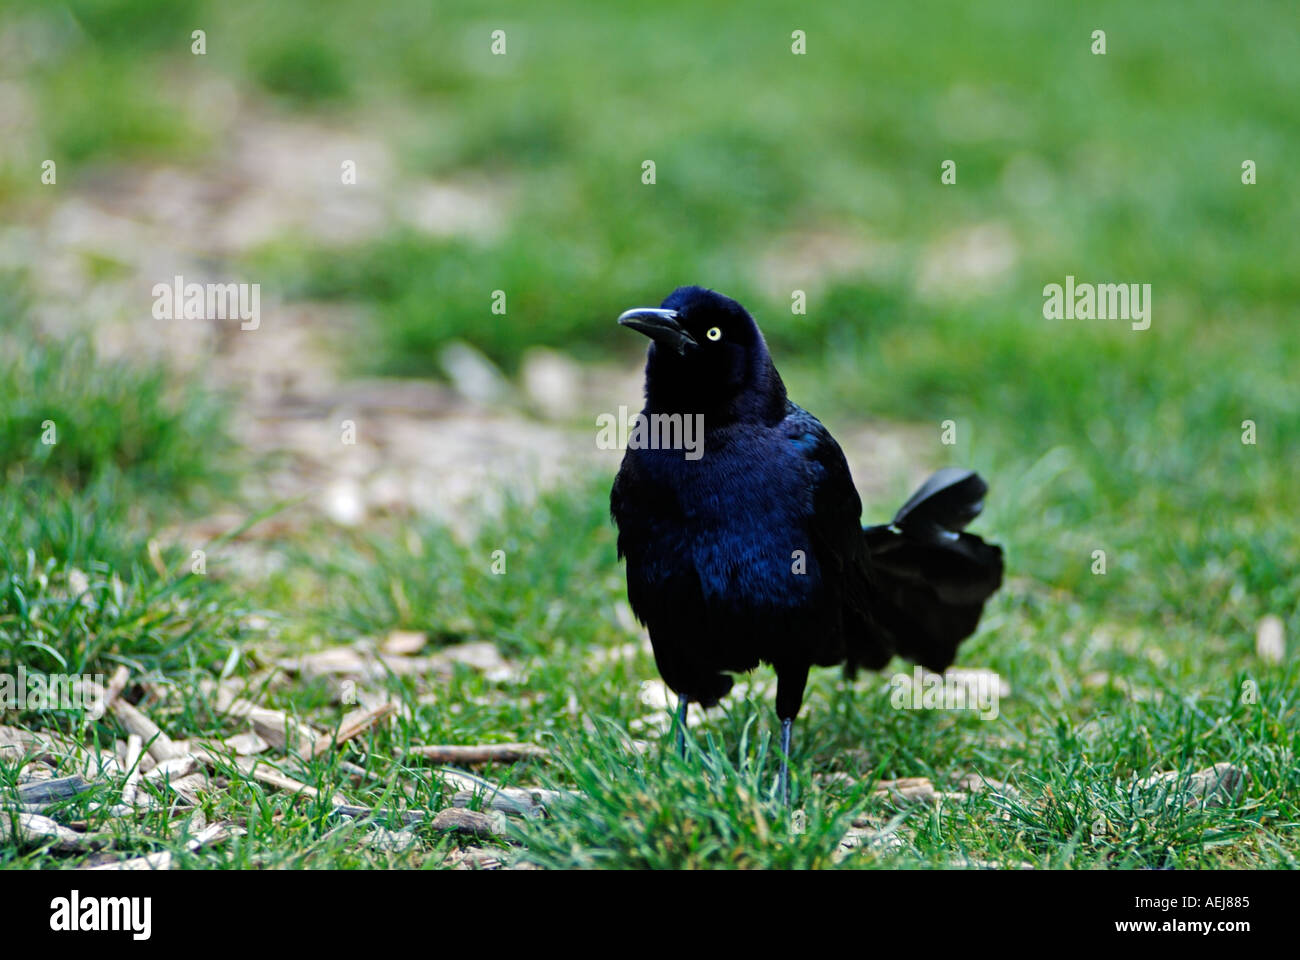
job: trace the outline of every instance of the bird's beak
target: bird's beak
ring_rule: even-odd
[[[684,355],[688,347],[698,346],[697,342],[678,322],[678,314],[675,310],[656,308],[636,308],[623,312],[618,318],[618,323],[637,331],[651,338],[655,342]]]

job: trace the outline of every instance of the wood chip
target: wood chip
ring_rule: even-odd
[[[198,765],[198,760],[192,753],[184,756],[160,762],[144,776],[144,780],[166,782],[171,779],[180,779],[192,773]]]
[[[167,786],[191,806],[197,806],[199,802],[199,795],[211,785],[208,776],[202,772],[195,772],[169,781]]]
[[[374,849],[389,853],[401,853],[418,844],[418,838],[410,830],[399,830],[395,831],[380,827],[374,827],[365,838],[365,844]]]
[[[873,797],[891,799],[897,806],[912,803],[921,803],[934,805],[944,800],[964,801],[967,795],[963,793],[948,793],[936,790],[929,778],[919,777],[912,777],[889,781],[879,781],[873,791]]]
[[[544,815],[549,807],[566,800],[580,799],[581,795],[571,792],[505,787],[501,787],[491,791],[485,791],[481,788],[459,791],[453,798],[453,805],[457,807],[466,807],[477,797],[482,797],[491,809],[509,814],[533,817]]]
[[[245,835],[247,831],[242,827],[229,822],[217,822],[203,827],[186,841],[186,849],[193,852],[232,837]]]
[[[379,680],[391,673],[398,675],[450,676],[458,664],[483,672],[493,681],[508,680],[518,675],[518,667],[501,656],[494,643],[484,641],[449,646],[430,656],[413,656],[384,649],[376,655],[352,646],[330,648],[276,661],[278,667],[308,677],[348,677]],[[409,647],[412,641],[403,641],[401,646]]]
[[[269,749],[270,744],[255,732],[250,730],[224,739],[223,743],[237,755],[244,756],[256,755]]]
[[[548,751],[538,745],[529,743],[509,743],[505,744],[465,745],[424,745],[411,747],[408,754],[441,763],[456,763],[466,765],[490,763],[509,763],[548,756]]]
[[[465,806],[475,795],[485,797],[498,794],[505,798],[502,802],[503,809],[515,805],[526,808],[531,812],[539,812],[544,803],[581,798],[581,794],[569,791],[550,791],[540,788],[503,787],[492,781],[469,772],[450,767],[441,767],[436,770],[442,780],[442,786],[457,791],[455,798],[458,806]]]
[[[384,779],[375,773],[346,760],[340,760],[338,763],[339,769],[347,772],[352,779],[356,782],[367,780],[373,782],[380,782]]]
[[[123,771],[113,753],[86,748],[60,734],[41,731],[31,731],[13,727],[0,726],[0,756],[7,754],[15,759],[28,758],[44,758],[59,763],[70,759],[81,774],[91,780],[118,775]]]
[[[0,725],[0,745],[9,745],[25,748],[33,745],[34,735],[29,731],[19,728]]]
[[[353,711],[344,717],[333,737],[318,740],[313,751],[313,755],[323,754],[335,746],[354,738],[394,712],[397,704],[387,702],[376,708]]]
[[[12,812],[17,812],[47,815],[51,804],[46,802],[36,802],[34,803],[20,803],[8,805],[4,808]]]
[[[304,757],[316,755],[317,751],[327,748],[328,740],[305,723],[300,723],[281,712],[258,707],[249,714],[253,731],[268,743],[271,748]]]
[[[427,814],[423,811],[415,810],[391,811],[386,809],[347,804],[340,804],[331,811],[331,816],[338,817],[347,817],[355,819],[373,819],[388,822],[395,817],[407,826],[421,822],[427,818]]]
[[[172,869],[174,862],[174,855],[166,850],[126,860],[94,866],[85,869],[96,871],[143,871],[166,870]]]
[[[489,815],[479,812],[455,808],[448,808],[439,812],[430,823],[430,829],[442,832],[456,832],[479,837],[488,837],[500,834],[502,830],[498,822]]]
[[[119,766],[124,773],[130,768],[138,766],[141,773],[148,772],[156,763],[155,759],[142,751],[138,759],[128,757],[128,742],[124,740],[119,740],[115,742],[115,757]]]
[[[218,712],[233,718],[247,719],[255,733],[271,747],[277,750],[288,750],[303,756],[312,756],[322,739],[328,740],[324,734],[278,710],[264,707],[231,693],[226,687],[218,688],[216,701]]]
[[[175,858],[170,852],[164,851],[130,859],[99,865],[85,869],[109,871],[171,870],[175,863]],[[186,841],[186,849],[193,852],[235,836],[245,835],[246,831],[242,828],[230,823],[220,822],[203,827]]]
[[[290,793],[301,794],[314,799],[320,796],[320,791],[316,788],[301,782],[283,773],[265,761],[252,757],[238,757],[235,762],[240,770],[262,783]],[[344,804],[343,798],[337,795],[332,798],[335,807]]]
[[[374,663],[364,652],[349,646],[329,648],[304,654],[290,658],[283,658],[276,661],[277,666],[307,678],[314,678],[343,675],[359,676],[368,675],[373,669]]]
[[[226,765],[231,765],[238,755],[222,742],[195,743],[191,745],[189,756],[191,756],[205,767],[220,769]]]
[[[92,802],[86,807],[91,813],[102,813],[113,818],[124,818],[137,816],[147,812],[151,809],[151,805],[139,804],[135,806],[127,806],[120,803],[106,804]]]
[[[219,741],[195,741],[190,744],[188,755],[205,766],[217,766],[225,762],[230,762],[235,756],[250,756],[262,753],[270,748],[270,744],[254,731],[247,731]]]
[[[486,792],[492,792],[499,789],[498,785],[469,773],[449,768],[441,768],[437,771],[440,775],[443,787],[458,791],[471,791],[480,790]]]
[[[501,869],[504,865],[500,852],[477,847],[468,847],[453,851],[448,857],[446,862],[458,870],[494,870]]]
[[[430,659],[436,664],[445,664],[450,665],[461,664],[483,672],[490,672],[509,667],[510,663],[501,655],[495,643],[488,641],[455,644],[444,648]]]
[[[72,776],[35,782],[19,785],[17,789],[20,802],[29,804],[46,803],[77,795],[91,788],[93,784],[78,774]]]
[[[147,745],[148,752],[157,762],[184,755],[185,750],[179,747],[145,714],[124,700],[116,699],[110,708],[130,734],[138,734]]]
[[[121,793],[121,803],[129,807],[135,805],[138,791],[138,786],[141,778],[140,761],[143,751],[143,744],[141,735],[137,733],[131,733],[128,738],[125,765],[127,772],[127,777]]]
[[[99,692],[92,714],[93,719],[100,719],[117,700],[129,682],[129,672],[124,665],[119,665],[105,686]]]
[[[56,779],[56,771],[54,766],[43,761],[37,760],[24,764],[19,770],[17,783],[22,784],[37,781]]]
[[[20,845],[38,845],[51,844],[55,849],[69,851],[101,848],[108,843],[106,838],[96,835],[78,833],[45,816],[32,813],[0,810],[0,837],[16,839]]]
[[[832,862],[839,864],[856,850],[886,852],[903,846],[905,842],[891,829],[882,830],[876,827],[862,824],[855,820],[853,825],[841,839],[836,850],[832,855]]]
[[[972,773],[963,777],[959,783],[960,788],[971,793],[983,793],[988,792],[1005,796],[1012,799],[1018,799],[1020,795],[1019,791],[1008,783],[987,778],[980,774]]]
[[[427,644],[427,634],[423,632],[399,630],[389,632],[381,648],[384,653],[396,656],[407,656],[419,653]]]
[[[960,869],[966,868],[990,870],[1031,870],[1036,869],[1034,865],[1025,861],[1010,861],[1002,862],[974,859],[963,862],[955,862],[949,865],[951,868]]]
[[[312,798],[319,797],[319,792],[316,788],[298,781],[258,758],[248,757],[237,757],[236,766],[242,771],[262,783],[293,793],[301,793]]]

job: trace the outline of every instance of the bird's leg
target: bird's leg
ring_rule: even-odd
[[[793,718],[786,718],[782,720],[781,735],[781,760],[779,774],[779,787],[782,803],[789,807],[789,781],[788,760],[791,744]]]
[[[781,740],[781,757],[779,773],[779,787],[782,803],[789,806],[789,757],[793,723],[800,709],[808,675],[809,663],[777,664],[778,683],[776,700],[777,714],[782,721]]]
[[[687,714],[689,699],[686,695],[681,695],[679,699],[677,719],[677,747],[681,757],[685,758],[685,734],[687,722]]]

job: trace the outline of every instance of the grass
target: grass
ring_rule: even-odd
[[[868,417],[933,425],[934,444],[917,461],[976,465],[993,485],[980,530],[1006,546],[1010,578],[960,658],[1009,682],[998,717],[892,709],[883,678],[815,674],[794,742],[797,825],[771,801],[774,727],[770,670],[696,727],[683,762],[637,690],[658,675],[626,611],[602,476],[487,518],[469,539],[419,516],[348,531],[320,524],[262,545],[285,561],[263,579],[218,562],[232,543],[209,543],[213,574],[199,577],[161,531],[236,496],[232,474],[249,469],[228,429],[231,398],[178,387],[167,370],[97,357],[87,341],[37,334],[25,304],[0,287],[0,667],[106,673],[123,663],[151,689],[146,705],[174,738],[232,733],[197,680],[246,678],[263,702],[332,730],[346,710],[336,678],[276,677],[276,661],[327,646],[377,643],[394,629],[425,632],[432,654],[473,641],[493,642],[511,669],[375,678],[370,692],[401,704],[393,720],[323,758],[281,760],[292,777],[365,806],[439,811],[452,797],[435,765],[409,757],[411,744],[541,741],[554,758],[481,770],[492,780],[580,791],[584,799],[483,842],[498,858],[548,867],[1296,867],[1297,659],[1266,663],[1253,649],[1260,617],[1280,615],[1293,648],[1300,628],[1294,449],[1300,437],[1297,199],[1281,172],[1300,147],[1295,60],[1275,5],[1101,4],[1086,15],[1017,5],[922,3],[846,20],[839,9],[752,5],[743,19],[685,2],[642,12],[509,3],[486,15],[457,5],[339,3],[326,21],[311,4],[79,2],[8,5],[0,30],[30,40],[16,74],[40,123],[0,157],[0,209],[35,223],[104,167],[145,163],[200,169],[217,136],[188,94],[226,82],[259,112],[360,131],[388,145],[404,181],[476,185],[507,211],[497,234],[437,238],[405,227],[342,250],[299,236],[276,237],[237,266],[282,297],[362,307],[365,348],[351,350],[353,373],[439,377],[438,349],[463,339],[511,374],[529,346],[552,345],[584,361],[635,365],[637,348],[611,318],[684,282],[707,282],[754,308],[795,397],[837,430]],[[124,822],[91,809],[121,784],[97,786],[58,814],[111,834],[118,855],[171,850],[186,867],[444,867],[467,842],[419,826],[410,845],[329,816],[330,802],[273,791],[233,767],[200,806],[206,821],[238,821],[247,835],[193,853],[184,848],[186,821],[155,812]],[[1042,287],[1065,278],[1153,284],[1153,325],[1042,319]],[[1206,808],[1136,785],[1156,772],[1190,773],[1226,761],[1251,774],[1237,802]],[[972,772],[1014,784],[1015,796],[982,793],[903,809],[872,794],[877,781],[922,775],[950,793]],[[117,721],[37,712],[4,723],[61,730],[88,744],[122,738]],[[78,865],[89,855],[3,843],[3,866]],[[839,843],[855,819],[884,837],[843,856]],[[30,171],[57,156],[59,190],[35,185]],[[883,517],[909,492],[899,486],[867,515]],[[507,29],[509,55],[491,57],[489,32]],[[0,797],[16,782],[18,766],[0,761]],[[941,160],[957,160],[957,186],[939,184]],[[791,314],[790,290],[808,290],[808,314]],[[1107,56],[1089,53],[1091,31],[1107,29]],[[794,28],[808,32],[808,56],[788,50]],[[208,33],[206,57],[188,52],[196,26]],[[1243,159],[1258,163],[1257,185],[1239,182]],[[505,316],[488,310],[495,289],[509,294]],[[640,183],[643,160],[656,160],[657,184]],[[957,423],[955,446],[939,439],[946,419]],[[60,443],[39,442],[49,419]]]
[[[101,360],[86,336],[60,340],[35,334],[13,315],[2,321],[7,344],[0,356],[0,394],[9,400],[0,423],[0,452],[8,483],[20,487],[28,476],[47,481],[61,491],[84,490],[125,478],[134,496],[164,495],[173,499],[229,484],[222,462],[234,449],[226,433],[223,406],[209,394],[172,381],[161,368],[142,368],[127,362]]]
[[[0,667],[11,674],[18,663],[31,670],[71,673],[107,672],[118,662],[138,670],[190,668],[203,661],[202,650],[215,656],[228,641],[226,616],[195,578],[174,579],[168,571],[180,568],[180,549],[151,544],[153,530],[186,512],[232,492],[229,456],[234,449],[225,424],[226,407],[221,399],[191,385],[182,389],[163,369],[98,358],[88,338],[57,339],[36,335],[20,305],[0,321],[6,339],[0,354],[0,395],[7,401],[0,417],[0,461],[4,467],[0,506]]]
[[[114,633],[114,610],[95,606],[65,624],[69,651],[79,637],[105,638],[100,655],[77,660],[97,669],[123,658],[170,691],[149,712],[175,736],[208,736],[237,730],[194,690],[193,678],[231,667],[256,685],[278,652],[330,645],[401,628],[426,630],[435,646],[490,638],[509,654],[514,668],[501,677],[459,666],[445,679],[393,675],[370,686],[403,705],[396,719],[357,744],[314,760],[283,759],[283,770],[324,792],[383,809],[441,810],[452,799],[435,766],[407,755],[414,743],[537,739],[554,750],[554,760],[485,768],[482,775],[498,781],[578,790],[584,799],[542,820],[514,821],[504,839],[488,843],[502,859],[552,867],[866,867],[1030,864],[1040,867],[1294,867],[1296,667],[1261,667],[1248,648],[1200,640],[1193,624],[1175,624],[1163,634],[1109,621],[1104,612],[1022,577],[1009,583],[962,660],[998,671],[1012,686],[995,721],[969,714],[894,710],[882,679],[866,678],[848,690],[831,670],[816,673],[794,743],[795,801],[801,833],[773,800],[771,673],[695,729],[686,761],[645,722],[657,715],[638,698],[638,685],[657,675],[646,650],[623,651],[629,636],[610,542],[611,535],[590,488],[549,497],[522,528],[520,513],[508,513],[469,544],[436,527],[369,537],[364,553],[332,531],[320,530],[280,582],[267,583],[268,606],[220,592],[186,648],[168,645],[167,603],[146,597],[152,634]],[[328,817],[329,803],[291,799],[231,770],[229,787],[204,797],[206,820],[235,820],[249,831],[240,841],[182,858],[182,864],[207,867],[445,865],[457,842],[421,827],[409,848],[385,848],[386,835]],[[1252,777],[1240,801],[1223,808],[1190,806],[1134,784],[1157,771],[1193,772],[1221,761],[1241,765]],[[939,807],[896,807],[870,794],[876,781],[924,775],[948,791],[971,772],[1013,783],[1015,799],[976,794]],[[334,684],[301,678],[259,691],[256,699],[330,729],[346,709]],[[179,849],[185,835],[152,814],[134,823],[121,853]],[[839,859],[839,841],[856,817],[894,838]],[[479,574],[487,547],[513,538],[506,575]],[[122,826],[79,805],[103,798],[91,792],[66,814],[107,830]],[[49,863],[54,854],[8,848],[10,865]],[[215,618],[237,608],[272,621],[253,628]],[[110,723],[72,731],[84,742],[122,736]],[[343,757],[374,777],[358,781],[339,761]],[[1247,679],[1259,686],[1256,703],[1241,695]],[[52,717],[28,716],[26,724],[48,727]]]

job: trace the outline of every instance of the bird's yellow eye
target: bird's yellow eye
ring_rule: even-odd
[[[717,341],[721,339],[722,333],[719,327],[716,326],[709,329],[706,334],[707,338],[712,341]]]

